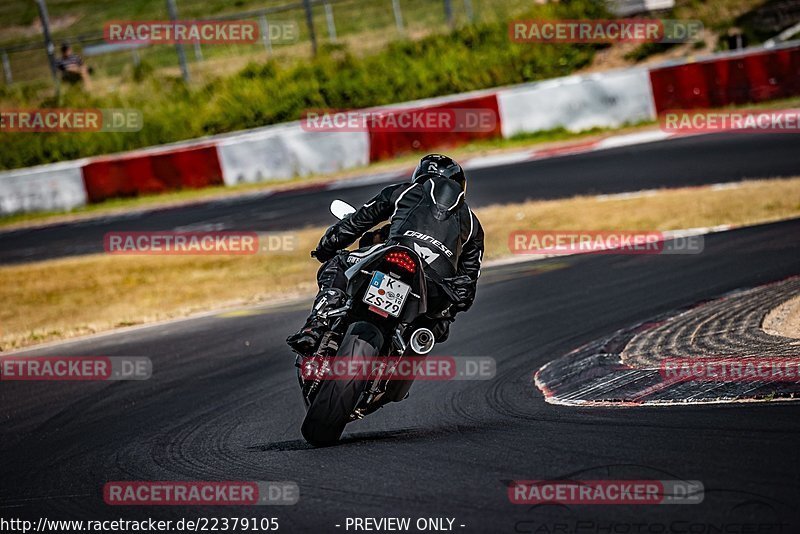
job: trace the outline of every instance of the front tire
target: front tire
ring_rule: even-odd
[[[301,428],[302,435],[307,442],[315,446],[328,446],[338,442],[354,410],[367,382],[354,377],[347,379],[335,379],[323,380],[308,409]],[[337,352],[337,360],[343,361],[358,360],[368,360],[378,355],[383,343],[383,334],[373,325],[366,322],[356,322],[349,327]]]

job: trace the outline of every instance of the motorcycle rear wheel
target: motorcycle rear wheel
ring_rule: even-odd
[[[317,447],[328,446],[338,442],[368,382],[355,378],[323,380],[306,413],[301,429],[304,439],[310,444]],[[355,359],[362,360],[377,356],[383,344],[383,334],[373,325],[364,321],[351,324],[341,342],[337,354],[337,360],[343,361]]]

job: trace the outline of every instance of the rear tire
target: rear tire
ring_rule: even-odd
[[[317,447],[335,444],[340,438],[366,385],[366,381],[355,378],[338,380],[334,379],[322,381],[316,394],[308,409],[301,428],[302,435],[307,442]],[[364,360],[378,355],[383,343],[383,335],[375,326],[366,322],[356,322],[349,326],[337,353],[337,360],[348,361],[353,359]]]

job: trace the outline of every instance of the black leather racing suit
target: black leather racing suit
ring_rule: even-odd
[[[328,261],[319,269],[318,278],[321,293],[330,288],[344,290],[346,283],[344,271],[366,254],[366,250],[338,253],[376,225],[388,220],[390,224],[386,242],[404,245],[416,251],[426,264],[426,272],[435,271],[432,277],[443,281],[457,298],[452,304],[451,311],[456,312],[468,310],[474,300],[484,249],[484,234],[480,223],[464,201],[464,194],[459,184],[447,178],[435,176],[420,183],[404,183],[388,186],[353,214],[330,227],[321,239],[316,252],[318,259]],[[437,336],[442,342],[447,335],[446,329]],[[435,287],[430,293],[436,295]]]

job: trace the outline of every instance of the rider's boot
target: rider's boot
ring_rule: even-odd
[[[319,293],[316,297],[312,311],[305,324],[298,332],[288,337],[286,341],[288,345],[301,354],[311,354],[317,347],[322,336],[329,327],[329,322],[324,318],[319,315],[341,307],[345,305],[347,299],[345,294],[342,290],[334,288],[329,288]]]

